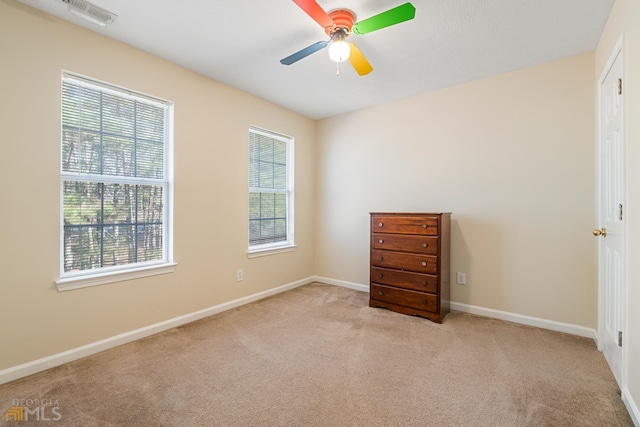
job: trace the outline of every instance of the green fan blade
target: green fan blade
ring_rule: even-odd
[[[415,7],[410,3],[406,3],[402,5],[373,16],[355,24],[352,29],[352,32],[359,35],[364,34],[410,20],[415,17]]]

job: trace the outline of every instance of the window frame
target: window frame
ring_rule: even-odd
[[[173,272],[176,265],[173,259],[173,190],[174,186],[173,149],[173,121],[174,107],[172,102],[64,70],[61,76],[60,109],[60,193],[59,197],[60,217],[60,253],[59,278],[55,283],[59,291],[88,287]],[[69,82],[120,97],[126,98],[161,107],[165,110],[164,125],[164,179],[117,176],[63,171],[63,139],[62,104],[64,83]],[[163,188],[162,201],[163,205],[162,222],[163,229],[162,238],[162,259],[70,272],[64,272],[65,239],[64,234],[64,181],[75,181],[110,184],[151,185]]]
[[[247,157],[248,169],[247,216],[247,233],[248,257],[250,258],[292,251],[296,248],[294,232],[295,228],[294,219],[294,204],[295,192],[294,190],[295,178],[294,174],[295,170],[294,163],[295,141],[294,137],[279,133],[255,126],[249,126],[249,146],[252,133],[275,139],[286,143],[286,189],[284,190],[255,187],[251,187],[250,175],[251,173],[250,159],[251,152],[249,147]],[[254,245],[252,246],[250,242],[250,226],[251,222],[250,213],[250,193],[263,193],[286,194],[286,227],[287,239],[284,241]]]

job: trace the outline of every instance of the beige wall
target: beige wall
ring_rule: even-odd
[[[369,211],[452,211],[452,280],[457,272],[467,272],[467,286],[452,284],[452,301],[592,328],[597,324],[597,304],[595,243],[591,234],[595,220],[594,89],[593,52],[320,121],[318,137],[318,168],[316,260],[317,275],[368,285]]]
[[[0,302],[0,370],[195,311],[313,276],[315,122],[142,52],[15,2],[0,1],[0,147],[0,176],[3,183],[0,192]],[[64,69],[173,101],[175,105],[175,257],[178,264],[175,273],[59,293],[53,285],[59,274],[59,228],[60,74]],[[247,260],[247,174],[248,126],[252,124],[296,137],[296,240],[299,248],[294,252]],[[236,283],[234,271],[244,268],[244,282]]]
[[[615,3],[597,49],[595,69],[598,78],[604,70],[618,40],[624,37],[624,76],[625,124],[627,148],[627,176],[628,248],[629,269],[628,274],[628,294],[626,299],[627,322],[625,326],[626,376],[627,398],[635,402],[636,412],[640,403],[640,341],[640,265],[637,261],[640,257],[640,239],[638,238],[640,230],[640,197],[637,188],[640,178],[640,170],[637,166],[640,162],[640,80],[640,25],[640,3],[635,0],[617,0]]]

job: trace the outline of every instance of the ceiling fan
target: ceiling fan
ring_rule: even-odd
[[[338,64],[348,59],[352,66],[361,77],[369,73],[374,69],[357,47],[352,43],[347,43],[346,39],[352,34],[360,35],[368,33],[413,19],[415,15],[415,7],[410,3],[406,3],[378,14],[359,22],[355,23],[355,14],[347,9],[336,9],[327,13],[315,0],[292,0],[296,4],[322,27],[330,38],[328,41],[319,41],[281,60],[281,64],[290,65],[328,46],[330,58]]]

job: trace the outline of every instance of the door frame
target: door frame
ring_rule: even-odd
[[[623,90],[624,92],[625,72],[624,41],[624,35],[621,35],[599,77],[597,84],[597,116],[596,159],[596,217],[598,228],[602,223],[601,213],[602,189],[602,175],[603,171],[602,158],[602,84],[619,55],[622,62],[622,70]],[[622,250],[624,251],[622,261],[623,277],[620,291],[621,299],[620,310],[621,326],[623,334],[623,343],[621,351],[620,381],[619,386],[623,395],[626,388],[627,368],[627,349],[625,333],[628,329],[628,240],[628,230],[626,216],[622,224]],[[597,259],[598,271],[597,275],[598,285],[598,319],[597,342],[598,350],[602,351],[605,331],[604,322],[604,305],[605,301],[604,294],[604,286],[602,262],[602,240],[598,238]],[[622,105],[623,110],[622,119],[622,128],[623,132],[622,139],[623,163],[624,167],[623,182],[624,190],[622,203],[626,210],[628,198],[628,172],[626,126],[626,102],[623,94]]]

